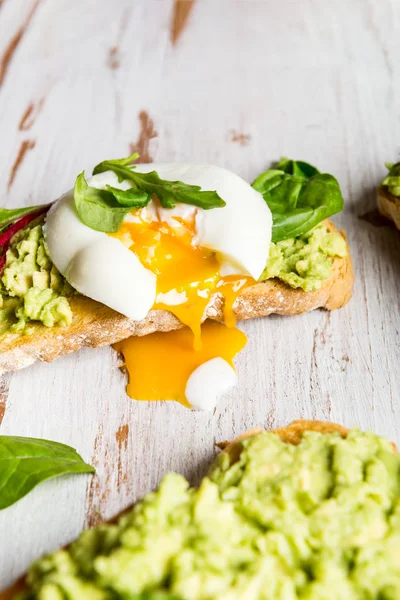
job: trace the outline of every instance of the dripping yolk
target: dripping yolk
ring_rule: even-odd
[[[236,321],[233,306],[240,291],[255,282],[251,277],[234,275],[220,277],[220,264],[214,252],[197,246],[192,243],[195,236],[194,224],[175,217],[177,227],[171,227],[164,222],[156,221],[124,222],[115,237],[119,239],[135,253],[143,265],[157,275],[157,294],[154,309],[168,310],[193,331],[195,349],[201,349],[201,324],[205,310],[213,293],[218,292],[224,296],[224,322],[229,327],[235,327]]]
[[[156,275],[156,300],[152,308],[171,311],[187,328],[166,333],[156,333],[141,337],[132,337],[115,345],[117,351],[122,352],[129,375],[128,395],[137,400],[175,400],[188,406],[185,390],[188,379],[195,369],[211,359],[220,357],[233,367],[233,358],[246,344],[246,336],[235,328],[236,319],[233,307],[239,292],[255,282],[251,277],[240,275],[220,276],[220,263],[215,253],[194,244],[196,232],[194,223],[174,217],[173,227],[162,221],[143,221],[140,216],[132,221],[124,221],[118,233],[113,234],[137,256],[142,264]],[[216,291],[224,297],[224,325],[210,322],[201,325],[206,308],[212,296]]]
[[[195,369],[207,361],[217,357],[223,357],[233,368],[233,357],[243,349],[247,341],[244,333],[235,328],[230,329],[218,322],[206,321],[202,326],[201,332],[202,338],[202,349],[194,352],[191,330],[186,327],[179,330],[163,333],[159,332],[141,337],[134,336],[114,345],[115,349],[124,355],[124,365],[127,369],[129,374],[129,382],[127,388],[128,395],[137,400],[174,400],[189,407],[185,392],[188,379]]]

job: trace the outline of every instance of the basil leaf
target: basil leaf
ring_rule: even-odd
[[[307,179],[315,175],[319,174],[319,170],[312,165],[303,161],[297,161],[283,157],[279,162],[276,167],[276,169],[281,170],[288,174],[298,176]]]
[[[87,464],[83,460],[73,448],[60,443],[41,439],[7,436],[0,436],[0,509],[4,509],[16,502],[30,492],[36,485],[50,478],[65,474],[82,473],[94,473],[94,468]]]
[[[125,159],[107,160],[102,162],[95,167],[93,171],[93,175],[112,170],[118,177],[120,181],[124,179],[131,181],[137,189],[151,195],[156,195],[159,200],[161,205],[165,208],[174,208],[178,202],[197,206],[206,210],[225,206],[226,202],[218,195],[216,191],[202,191],[200,186],[186,184],[180,181],[172,181],[162,180],[154,170],[148,173],[140,173],[134,170],[136,166],[130,165],[135,154]]]
[[[275,169],[268,170],[259,176],[253,183],[253,187],[262,194],[271,211],[273,220],[272,241],[276,242],[296,237],[306,233],[326,218],[341,211],[343,207],[343,199],[338,182],[332,175],[319,173],[316,169],[307,163],[282,158],[285,162],[282,166],[289,171],[296,171],[298,174],[288,173],[283,170]],[[317,172],[310,177],[306,177],[306,172],[313,173]]]
[[[111,192],[117,201],[120,205],[129,207],[134,208],[140,208],[145,206],[151,201],[151,196],[145,192],[137,190],[136,188],[131,188],[127,190],[123,190],[107,185],[107,190]]]
[[[95,230],[108,233],[113,233],[118,231],[123,220],[126,214],[130,212],[131,208],[122,206],[117,202],[112,192],[105,190],[101,190],[88,186],[84,176],[84,171],[76,179],[74,191],[74,200],[76,209],[82,222],[89,227]]]

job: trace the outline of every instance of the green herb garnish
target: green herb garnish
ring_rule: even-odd
[[[78,453],[71,447],[57,442],[33,438],[6,436],[0,436],[0,510],[13,504],[30,492],[36,485],[50,478],[65,474],[82,473],[94,473],[94,468],[84,462]]]
[[[225,201],[220,198],[216,191],[202,191],[200,186],[186,184],[180,181],[172,181],[162,180],[154,170],[148,173],[142,173],[135,171],[135,165],[130,164],[139,157],[139,154],[135,153],[128,157],[123,159],[107,160],[102,162],[95,167],[93,171],[93,175],[105,172],[111,169],[117,175],[120,181],[125,180],[132,181],[133,187],[125,193],[130,192],[132,189],[142,191],[151,196],[156,195],[162,207],[167,208],[174,208],[178,202],[197,206],[206,210],[222,207],[226,205]]]
[[[272,241],[276,242],[296,237],[309,231],[324,219],[341,211],[343,207],[343,199],[339,185],[336,179],[331,174],[322,174],[313,166],[302,161],[294,161],[283,157],[275,169],[271,169],[261,174],[253,183],[253,187],[262,194],[272,213],[273,220]]]
[[[15,209],[0,208],[0,231],[4,230],[7,227],[12,224],[19,219],[25,216],[29,215],[46,207],[46,205],[36,205],[38,206],[33,206]]]
[[[167,208],[174,208],[178,202],[197,206],[206,210],[226,206],[225,201],[220,198],[216,191],[202,191],[200,186],[186,184],[182,182],[162,180],[155,170],[145,174],[137,172],[132,162],[140,156],[136,153],[126,158],[103,161],[94,168],[93,175],[112,170],[118,177],[119,181],[127,180],[133,186],[126,190],[122,190],[108,185],[106,190],[99,190],[88,185],[82,172],[78,177],[75,184],[74,196],[76,209],[82,222],[93,229],[104,232],[117,232],[126,214],[135,208],[141,208],[147,205],[153,196],[157,197],[162,207]]]
[[[146,195],[146,200],[142,200],[139,205],[136,197],[132,197],[130,202],[126,195],[124,198],[124,205],[120,203],[112,191],[114,188],[106,190],[99,189],[89,186],[82,172],[77,178],[75,183],[74,194],[75,207],[82,222],[89,227],[97,231],[113,233],[118,231],[125,216],[134,208],[138,206],[144,206],[149,202],[150,198]]]

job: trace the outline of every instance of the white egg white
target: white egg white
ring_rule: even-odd
[[[132,319],[139,320],[144,319],[154,303],[156,296],[156,276],[142,265],[136,255],[115,238],[89,228],[81,222],[75,209],[72,191],[62,197],[49,211],[44,228],[46,241],[52,261],[73,287],[81,293],[106,305]]]
[[[226,203],[226,207],[207,210],[197,209],[196,219],[197,233],[196,242],[199,246],[218,252],[223,263],[231,263],[233,272],[251,276],[257,280],[261,275],[268,259],[272,232],[272,215],[261,194],[252,188],[247,182],[237,175],[223,168],[212,165],[196,165],[174,163],[170,164],[149,164],[137,165],[136,169],[141,172],[156,171],[161,178],[170,181],[178,180],[188,184],[200,186],[203,191],[216,191]]]
[[[143,211],[143,217],[147,220],[167,221],[172,227],[177,223],[173,218],[193,219],[196,226],[195,244],[215,251],[220,261],[222,274],[236,273],[259,278],[267,261],[271,239],[272,219],[270,211],[262,196],[240,177],[223,168],[209,165],[174,164],[160,164],[136,165],[139,172],[157,171],[161,178],[170,181],[180,180],[186,183],[199,186],[206,191],[216,190],[226,203],[226,207],[207,210],[185,204],[177,204],[174,209],[164,209],[152,200]],[[156,297],[156,278],[122,242],[105,234],[91,229],[81,222],[74,206],[73,191],[69,191],[48,212],[45,227],[45,236],[50,255],[56,267],[79,292],[108,306],[132,319],[143,319],[154,304]],[[115,173],[109,171],[87,179],[90,186],[104,189],[108,184],[125,190],[132,185],[127,181],[119,182]],[[131,215],[127,215],[126,220],[132,219]]]

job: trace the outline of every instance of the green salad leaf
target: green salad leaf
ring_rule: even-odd
[[[107,190],[109,190],[120,205],[125,206],[132,208],[142,207],[148,204],[151,198],[151,196],[145,192],[139,190],[134,188],[131,188],[127,190],[122,190],[109,185],[107,185]]]
[[[9,436],[0,436],[0,509],[4,509],[16,502],[27,494],[38,484],[48,479],[65,474],[82,473],[94,473],[94,468],[84,462],[78,453],[71,447],[57,442],[33,438]]]
[[[0,208],[0,232],[20,218],[31,214],[41,209],[45,208],[46,205],[36,205],[38,206],[33,206],[21,208],[13,209]]]
[[[341,211],[343,207],[343,199],[339,185],[336,179],[330,174],[321,174],[314,166],[302,161],[294,161],[283,157],[276,168],[268,170],[260,175],[252,184],[254,188],[262,194],[271,211],[273,220],[272,241],[276,242],[296,237],[306,233],[326,218]]]
[[[74,191],[74,200],[76,209],[82,222],[89,227],[97,231],[113,233],[118,231],[125,215],[129,213],[135,205],[121,205],[110,190],[102,190],[89,186],[82,172],[76,179]]]
[[[206,210],[223,207],[227,204],[215,191],[202,191],[200,186],[186,184],[180,181],[172,181],[162,180],[154,170],[148,173],[140,173],[134,170],[136,166],[131,164],[133,160],[137,159],[139,155],[136,153],[129,157],[121,159],[106,160],[98,164],[93,171],[93,175],[101,173],[110,170],[114,172],[118,177],[120,181],[125,180],[131,181],[134,189],[144,192],[150,196],[155,195],[158,199],[164,208],[174,208],[178,202],[197,206]]]
[[[386,163],[386,167],[388,168],[389,172],[388,174],[382,182],[382,186],[386,186],[391,194],[395,196],[400,196],[400,162],[396,163]]]
[[[225,201],[220,198],[216,191],[202,191],[200,186],[191,185],[178,181],[170,181],[162,180],[155,171],[144,173],[137,172],[132,162],[138,158],[139,154],[135,153],[126,158],[107,160],[100,163],[93,169],[93,175],[111,170],[117,175],[119,181],[128,180],[133,185],[129,189],[123,190],[107,184],[106,190],[99,190],[88,185],[83,172],[77,177],[74,192],[75,207],[82,222],[93,229],[103,232],[110,233],[117,232],[126,214],[134,209],[146,206],[154,195],[158,198],[161,205],[165,208],[174,208],[178,202],[197,206],[206,210],[226,206]]]
[[[300,177],[307,179],[315,175],[319,174],[319,170],[314,166],[306,162],[302,161],[296,161],[282,156],[275,169],[283,171],[288,174],[292,175],[296,175]]]

